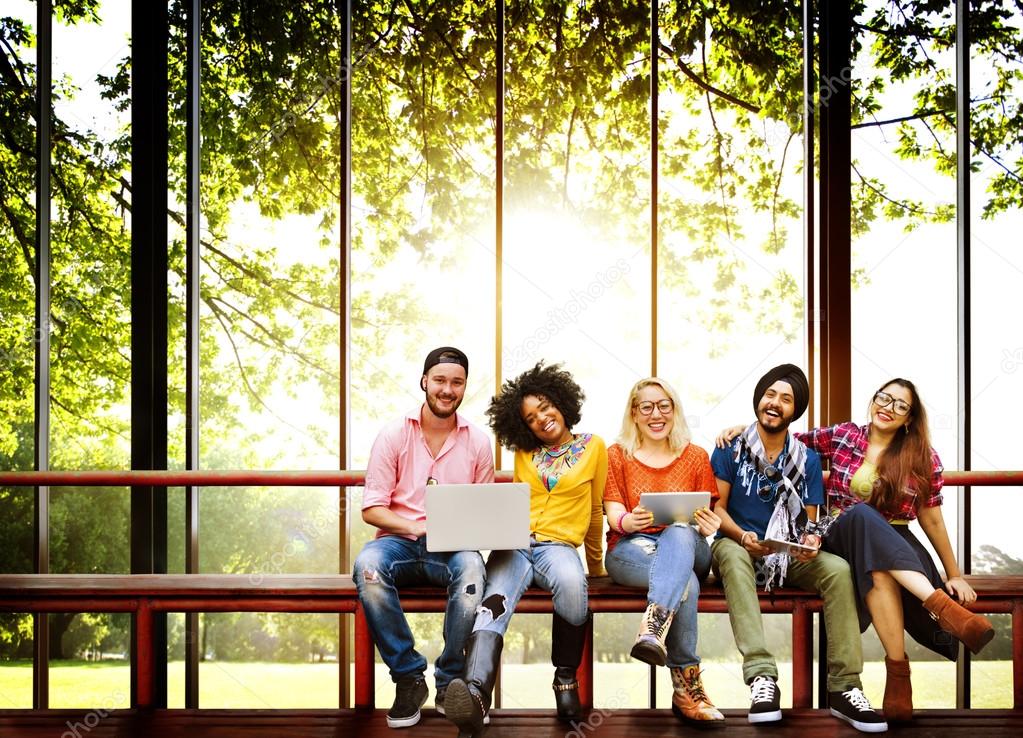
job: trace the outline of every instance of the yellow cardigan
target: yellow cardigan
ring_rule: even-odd
[[[529,483],[531,492],[530,515],[530,530],[538,541],[557,541],[577,547],[584,542],[589,576],[603,576],[603,496],[607,473],[607,450],[604,442],[599,436],[593,435],[578,463],[561,476],[551,492],[547,491],[532,460],[533,451],[516,451],[514,463],[514,481]]]

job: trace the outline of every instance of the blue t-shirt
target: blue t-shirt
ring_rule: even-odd
[[[738,463],[734,461],[739,441],[738,436],[727,449],[714,448],[711,463],[715,477],[731,485],[727,507],[727,511],[737,525],[742,529],[756,532],[758,538],[763,539],[776,502],[775,495],[777,491],[764,475],[759,474],[747,455]],[[802,493],[804,505],[823,505],[824,499],[822,469],[818,454],[808,447]],[[785,444],[778,458],[773,463],[778,469],[782,468],[788,451],[791,436],[787,436]],[[762,500],[757,491],[763,487],[772,487],[772,493],[768,500]],[[724,534],[719,530],[716,537],[720,537]]]

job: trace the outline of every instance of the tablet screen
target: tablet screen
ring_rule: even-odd
[[[649,492],[641,494],[640,505],[654,514],[654,525],[668,525],[676,522],[683,523],[692,523],[693,515],[697,509],[710,507],[711,492]]]

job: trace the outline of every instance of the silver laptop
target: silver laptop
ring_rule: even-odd
[[[426,486],[426,526],[427,550],[431,552],[470,550],[505,550],[528,548],[530,543],[529,519],[530,511],[530,498],[529,485],[525,483],[487,483],[489,484],[431,485]]]

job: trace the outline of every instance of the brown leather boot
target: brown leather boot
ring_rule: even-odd
[[[725,717],[713,704],[707,696],[702,683],[700,670],[698,664],[682,668],[671,668],[673,688],[672,711],[682,721],[699,728],[712,727],[725,727]]]
[[[883,710],[885,718],[892,721],[907,721],[911,719],[913,710],[912,699],[912,686],[910,676],[911,670],[907,656],[902,660],[895,661],[885,657],[885,663],[887,675],[883,700]]]
[[[941,627],[949,632],[966,645],[972,653],[977,654],[994,637],[994,630],[990,621],[984,616],[971,612],[960,605],[943,591],[938,588],[923,602],[924,606],[938,622]]]

